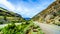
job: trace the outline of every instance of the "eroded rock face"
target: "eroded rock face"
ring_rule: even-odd
[[[35,21],[38,21],[41,22],[41,19],[43,22],[45,22],[45,23],[51,23],[51,24],[54,24],[57,23],[58,20],[60,22],[59,18],[60,19],[60,0],[57,0],[51,4],[50,6],[47,7],[48,8],[39,13],[40,13],[35,16],[35,17],[33,17],[33,21],[35,19]],[[59,16],[57,17],[57,16]],[[42,17],[42,18],[41,17]],[[57,18],[57,19],[56,19]]]

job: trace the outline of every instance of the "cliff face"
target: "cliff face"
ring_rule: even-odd
[[[22,16],[18,14],[7,10],[1,7],[0,8],[0,23],[4,23],[15,22],[20,22],[24,19],[21,17]]]
[[[48,7],[48,8],[44,10],[32,18],[34,21],[44,22],[47,23],[51,23],[58,24],[59,23],[60,25],[59,21],[60,23],[60,0],[57,0],[54,2],[49,6]],[[56,19],[57,19],[57,20],[56,21]]]

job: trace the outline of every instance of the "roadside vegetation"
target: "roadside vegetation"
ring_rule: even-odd
[[[33,21],[26,21],[28,22],[24,22],[20,24],[17,24],[11,23],[4,27],[5,28],[0,29],[0,34],[45,34],[43,32],[40,28],[40,27],[33,23]]]

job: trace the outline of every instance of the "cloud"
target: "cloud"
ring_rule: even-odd
[[[11,10],[21,15],[25,18],[26,17],[30,17],[31,18],[38,13],[44,9],[48,7],[47,6],[51,4],[51,2],[54,2],[51,0],[46,0],[48,1],[44,0],[43,1],[41,0],[12,0],[14,1],[10,0],[9,1],[5,0],[0,0],[0,4],[3,4],[4,5]]]
[[[15,9],[15,8],[11,3],[6,0],[0,0],[0,4],[1,4],[5,6],[11,10],[12,11],[16,10]]]

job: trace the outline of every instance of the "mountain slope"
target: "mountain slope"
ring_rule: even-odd
[[[0,23],[4,23],[13,22],[22,22],[24,20],[21,16],[21,15],[18,14],[11,11],[9,11],[1,7],[0,8]]]
[[[51,4],[51,5],[47,7],[48,8],[44,10],[32,18],[35,22],[36,21],[47,23],[53,24],[60,25],[60,0],[56,0],[56,1]]]

